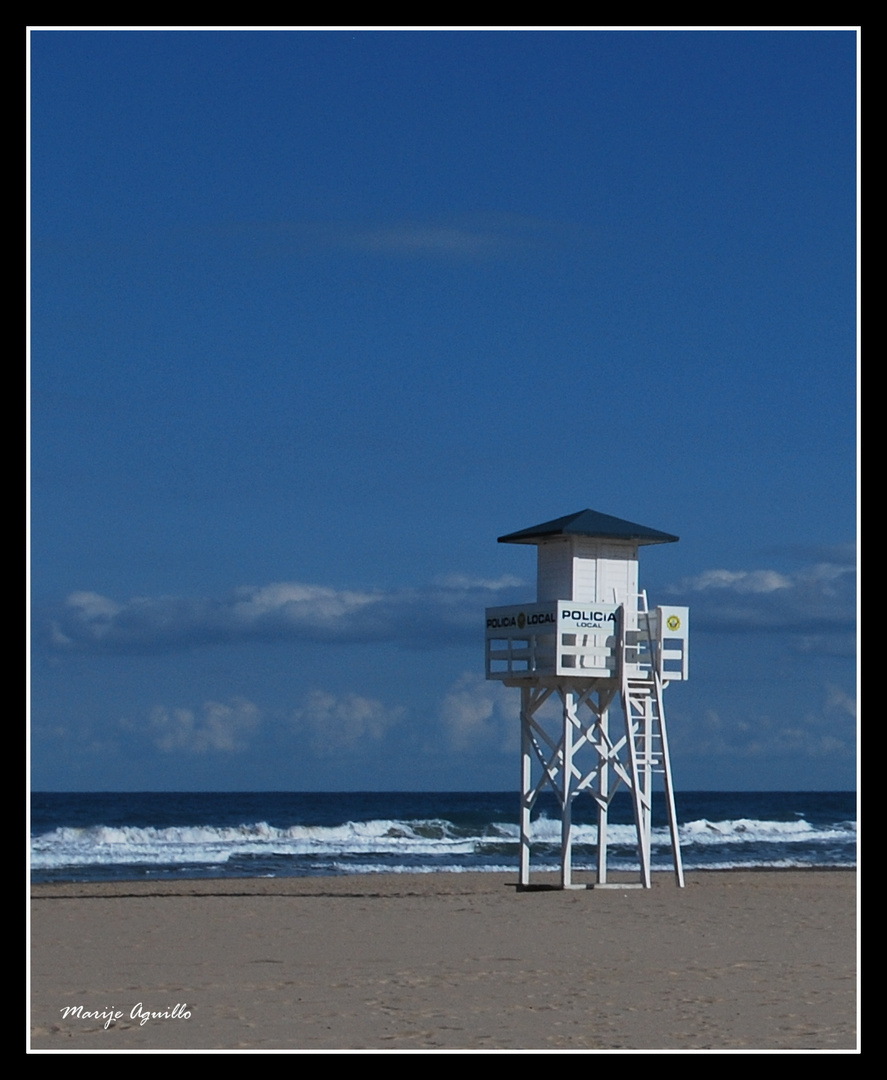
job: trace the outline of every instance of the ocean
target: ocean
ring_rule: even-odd
[[[516,872],[518,861],[518,796],[515,792],[459,793],[287,793],[112,793],[33,793],[31,800],[31,871],[33,883],[340,875],[381,872]],[[682,855],[686,871],[787,868],[852,868],[856,866],[856,795],[852,792],[689,792],[676,795]],[[557,868],[559,845],[559,811],[550,792],[542,793],[533,812],[532,871]],[[631,804],[628,794],[619,792],[611,804],[608,857],[610,870],[638,869]],[[595,805],[589,797],[574,803],[573,867],[575,871],[594,870],[596,857]],[[653,869],[670,869],[670,843],[662,798],[654,802]]]

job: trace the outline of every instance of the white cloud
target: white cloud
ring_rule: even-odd
[[[855,719],[857,715],[857,703],[855,698],[838,687],[830,684],[827,689],[824,711],[829,715],[846,715]]]
[[[358,249],[379,253],[409,255],[430,254],[469,257],[499,253],[508,244],[504,237],[493,233],[454,227],[440,227],[416,225],[400,225],[392,227],[354,231],[349,238],[349,245]]]
[[[159,749],[167,753],[180,752],[198,754],[213,752],[230,753],[246,749],[249,735],[259,726],[260,716],[257,706],[243,698],[235,698],[228,704],[212,701],[205,702],[199,712],[181,708],[169,709],[163,706],[156,706],[149,715],[147,725],[136,724],[131,721],[123,721],[122,726],[131,731],[141,731],[147,734]]]
[[[253,589],[245,588],[237,591],[239,598],[230,606],[233,620],[243,625],[258,625],[269,619],[279,619],[297,625],[301,623],[326,623],[331,624],[379,601],[380,597],[371,593],[341,590],[292,582],[284,582]]]
[[[694,578],[685,579],[682,583],[683,588],[690,591],[701,591],[709,589],[727,589],[740,593],[768,593],[780,589],[792,588],[792,580],[782,574],[770,570],[751,571],[708,570]]]
[[[685,758],[788,759],[819,758],[830,755],[840,760],[855,756],[856,736],[856,703],[853,697],[835,685],[826,685],[824,689],[819,710],[807,711],[802,715],[772,715],[763,710],[756,715],[748,713],[744,720],[727,720],[710,708],[700,721],[694,722],[686,718],[679,723],[669,723],[669,735],[673,753]]]
[[[120,605],[98,594],[91,592],[75,592],[69,596],[68,601],[72,606],[78,608],[84,618],[101,623],[105,622],[117,615],[120,610]]]
[[[672,596],[690,604],[694,629],[735,632],[783,631],[795,637],[791,647],[804,651],[840,655],[852,654],[852,641],[856,612],[855,567],[844,563],[818,562],[789,574],[770,569],[742,570],[710,569],[684,580],[667,591]]]
[[[422,221],[395,221],[380,223],[283,222],[263,229],[250,229],[245,234],[262,239],[262,250],[293,246],[304,254],[343,250],[390,258],[423,258],[455,260],[501,259],[518,252],[584,242],[584,233],[573,226],[518,215],[476,214],[452,220]]]
[[[527,583],[521,578],[511,575],[504,575],[491,579],[453,573],[436,579],[435,584],[444,589],[461,590],[485,590],[494,592],[517,587],[527,587]]]
[[[311,747],[318,756],[330,756],[340,752],[356,750],[366,742],[379,742],[404,715],[403,708],[386,706],[380,701],[351,693],[337,695],[321,690],[315,690],[308,694],[303,703],[292,712],[291,721],[299,733],[307,736]]]
[[[453,749],[463,751],[473,748],[488,748],[492,743],[498,751],[515,753],[519,745],[519,719],[520,699],[516,690],[510,690],[497,681],[489,681],[476,673],[465,673],[450,689],[441,702],[439,713],[448,741]]]

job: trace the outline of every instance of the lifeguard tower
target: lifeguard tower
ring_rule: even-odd
[[[663,775],[675,877],[679,887],[684,885],[662,692],[669,682],[688,678],[688,607],[648,607],[646,594],[638,588],[638,549],[645,545],[676,542],[679,537],[589,509],[497,538],[499,542],[537,546],[537,596],[534,604],[486,609],[486,676],[521,690],[521,789],[519,886],[529,886],[531,812],[538,795],[547,785],[554,791],[561,809],[560,883],[564,889],[589,887],[572,882],[572,802],[584,791],[597,803],[598,839],[596,887],[651,887],[651,816],[654,773]],[[609,805],[620,784],[632,795],[640,868],[640,883],[614,886],[607,879],[607,830]],[[610,710],[615,701],[621,706],[623,724],[610,724]],[[554,718],[542,707],[552,699],[561,705]]]

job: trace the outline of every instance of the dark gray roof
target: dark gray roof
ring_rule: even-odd
[[[588,509],[587,509],[548,522],[499,537],[497,542],[533,544],[550,537],[565,535],[576,535],[596,537],[604,539],[620,539],[637,541],[640,545],[676,542],[680,537]]]

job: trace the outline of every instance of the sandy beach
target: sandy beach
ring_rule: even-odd
[[[669,875],[657,876],[652,890],[516,891],[514,874],[447,874],[32,886],[31,1047],[35,1050],[419,1050],[856,1049],[856,873],[827,871],[741,872],[691,873],[682,892]]]

